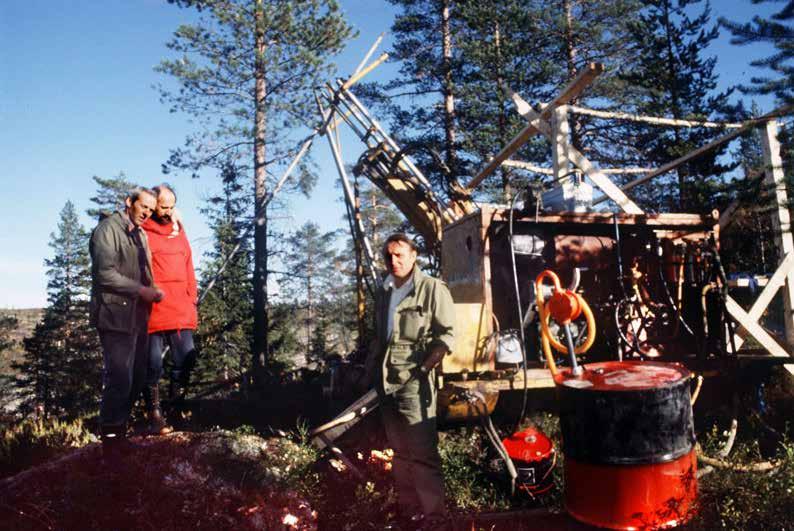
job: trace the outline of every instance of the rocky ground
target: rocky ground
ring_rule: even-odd
[[[317,528],[317,513],[296,493],[282,488],[281,478],[290,473],[288,455],[296,450],[292,442],[284,438],[266,440],[256,436],[220,431],[203,433],[175,433],[168,436],[130,439],[138,446],[121,456],[111,458],[104,455],[100,443],[91,444],[54,461],[30,469],[0,482],[0,521],[6,529],[266,529],[270,530],[289,529],[313,530]]]

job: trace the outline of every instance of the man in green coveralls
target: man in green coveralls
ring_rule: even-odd
[[[393,470],[402,518],[415,528],[439,529],[443,527],[445,519],[444,489],[437,443],[435,369],[453,346],[454,305],[449,291],[444,282],[426,275],[416,266],[417,250],[413,240],[398,232],[388,237],[383,248],[383,254],[389,274],[377,292],[375,312],[376,337],[367,362],[368,374],[373,377],[379,396],[386,434],[394,452]]]

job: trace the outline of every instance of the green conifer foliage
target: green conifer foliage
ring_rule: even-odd
[[[712,25],[710,7],[699,0],[646,0],[638,21],[631,24],[632,46],[637,60],[621,74],[634,95],[636,112],[640,114],[680,119],[718,119],[725,116],[731,91],[717,92],[716,57],[706,57],[704,50],[718,35],[718,27]],[[728,149],[724,146],[680,166],[671,174],[661,177],[631,194],[645,207],[657,211],[708,212],[716,206],[714,201],[721,183],[720,176],[729,169],[719,163],[717,158]],[[659,166],[682,156],[721,134],[721,130],[698,128],[665,128],[633,123],[622,132],[632,145],[641,147],[634,164],[644,167]],[[704,6],[694,17],[689,15],[698,3]]]
[[[296,143],[292,132],[296,127],[314,124],[316,114],[311,91],[328,77],[333,68],[325,61],[341,50],[352,31],[342,17],[336,0],[172,0],[176,5],[199,9],[197,23],[179,26],[168,46],[177,57],[162,61],[156,70],[176,79],[179,90],[160,87],[162,101],[169,103],[173,112],[183,112],[196,118],[198,131],[187,138],[183,147],[173,150],[164,170],[189,170],[196,177],[202,168],[221,168],[228,157],[249,162],[239,167],[254,183],[254,205],[265,205],[271,185],[290,158]],[[254,377],[258,380],[268,362],[268,218],[266,209],[258,207],[254,213],[253,305],[254,339],[252,358]],[[304,162],[291,184],[307,192],[315,179]]]
[[[720,23],[729,29],[734,36],[731,42],[738,45],[743,45],[757,43],[768,43],[775,47],[775,53],[766,58],[751,62],[750,65],[769,69],[774,73],[770,76],[752,76],[750,86],[742,87],[743,91],[752,94],[773,94],[782,103],[794,104],[794,1],[788,0],[783,5],[780,10],[767,19],[756,16],[748,23],[739,23],[730,21],[727,17],[720,17]],[[768,0],[752,0],[754,4],[764,3]]]
[[[195,372],[196,380],[204,382],[213,382],[242,378],[250,370],[252,341],[251,252],[251,240],[243,237],[248,209],[246,188],[241,181],[241,176],[231,161],[227,162],[221,175],[222,187],[220,193],[209,198],[201,211],[210,225],[213,235],[213,246],[205,255],[205,263],[200,274],[200,289],[203,298],[199,310],[199,325],[198,334],[200,354]]]
[[[124,201],[128,194],[136,185],[128,180],[124,172],[120,172],[116,177],[108,178],[103,178],[96,176],[92,177],[98,187],[96,195],[89,199],[94,203],[98,206],[86,210],[89,216],[99,219],[111,214],[116,211],[124,208]]]
[[[74,205],[68,200],[61,212],[57,232],[51,235],[50,246],[53,250],[53,257],[45,260],[48,279],[47,289],[49,306],[46,308],[42,322],[36,326],[33,336],[24,342],[26,352],[24,360],[14,368],[21,372],[15,384],[26,394],[22,409],[26,411],[37,410],[47,416],[52,415],[73,417],[91,411],[96,407],[101,386],[102,363],[97,334],[89,322],[90,272],[88,249],[88,233],[79,223]]]
[[[321,232],[319,226],[313,222],[307,222],[290,236],[284,258],[286,272],[284,285],[292,289],[293,300],[299,301],[305,312],[303,323],[306,340],[305,354],[307,361],[311,359],[314,348],[314,328],[318,320],[323,320],[319,314],[322,306],[328,301],[333,286],[341,280],[334,262],[336,254],[333,246],[336,236],[335,232]],[[325,340],[321,348],[325,349]]]

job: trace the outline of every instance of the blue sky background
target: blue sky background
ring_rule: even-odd
[[[112,177],[123,171],[131,181],[152,185],[163,181],[160,169],[171,149],[180,145],[191,128],[185,115],[169,114],[152,85],[169,81],[152,70],[168,53],[165,44],[179,24],[192,20],[193,11],[180,9],[161,0],[7,0],[0,3],[0,228],[0,309],[46,306],[46,280],[43,259],[52,255],[48,244],[66,200],[71,200],[82,214],[81,221],[88,230],[96,223],[83,213],[96,189],[91,176]],[[291,227],[312,219],[327,230],[343,227],[343,206],[337,202],[336,174],[325,139],[320,139],[311,150],[320,169],[318,186],[310,199],[296,196],[290,199]],[[379,33],[390,29],[395,8],[381,0],[340,0],[344,11],[359,34],[337,60],[341,74],[351,73]],[[192,179],[187,175],[169,175],[166,179],[176,187],[195,257],[211,246],[208,229],[198,211],[202,201],[218,186],[213,178]],[[729,36],[724,31],[708,52],[716,56],[722,85],[747,81],[755,72],[748,63],[770,52],[763,46],[735,47],[728,44]],[[737,21],[749,20],[754,13],[767,14],[781,4],[754,6],[747,0],[716,0],[712,2],[713,12]],[[343,137],[343,150],[348,162],[354,162],[360,147]],[[382,78],[394,73],[394,65],[378,68],[375,77]],[[762,111],[772,110],[774,103],[770,98],[757,99]],[[378,53],[390,49],[390,40],[387,35]]]

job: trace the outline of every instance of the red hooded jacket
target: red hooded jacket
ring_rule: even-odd
[[[197,326],[197,287],[191,249],[183,227],[179,225],[179,232],[174,234],[174,225],[170,223],[162,225],[150,218],[142,226],[146,232],[151,253],[154,284],[164,292],[163,301],[153,304],[148,326],[149,333],[173,330],[188,329],[195,330]]]

